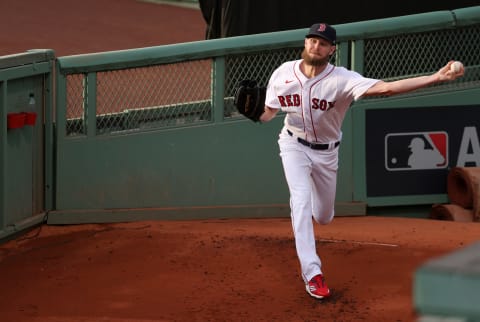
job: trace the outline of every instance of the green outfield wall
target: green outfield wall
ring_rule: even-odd
[[[289,198],[276,143],[283,119],[281,114],[269,124],[256,124],[239,115],[233,104],[234,89],[238,81],[249,77],[265,85],[273,70],[285,61],[299,58],[306,29],[134,49],[58,57],[51,51],[36,51],[0,58],[2,181],[0,196],[2,203],[1,236],[7,236],[25,227],[24,222],[45,220],[51,224],[171,219],[246,217],[280,217],[289,215]],[[468,166],[476,166],[480,161],[475,149],[462,152],[462,145],[474,143],[480,125],[477,117],[480,98],[480,6],[451,10],[338,25],[338,51],[331,63],[358,71],[368,77],[392,80],[402,77],[432,73],[451,59],[462,61],[466,67],[466,76],[454,82],[435,86],[393,98],[372,98],[356,102],[344,121],[336,208],[338,215],[362,215],[373,213],[410,215],[412,206],[419,217],[425,214],[417,211],[447,200],[445,180],[449,168],[462,162]],[[415,137],[442,139],[446,163],[425,169],[410,169],[405,164],[405,141]],[[22,112],[32,90],[41,103],[37,111],[41,116],[34,127],[8,128],[7,113]]]

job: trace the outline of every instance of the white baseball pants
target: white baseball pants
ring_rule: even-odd
[[[326,150],[314,150],[298,142],[296,136],[290,136],[284,127],[280,133],[278,142],[284,171],[290,194],[291,217],[297,255],[299,259],[303,278],[305,283],[318,274],[322,274],[321,261],[316,251],[316,245],[312,217],[320,224],[327,224],[331,222],[334,216],[334,206],[336,189],[338,162],[338,148]]]

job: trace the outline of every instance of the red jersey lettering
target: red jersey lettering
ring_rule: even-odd
[[[278,100],[279,100],[281,106],[284,107],[300,106],[301,104],[301,98],[299,94],[291,94],[293,95],[278,96]]]
[[[334,107],[335,106],[335,102],[330,102],[324,99],[314,98],[313,98],[311,103],[312,105],[311,107],[314,109],[319,109],[323,111],[328,110]]]

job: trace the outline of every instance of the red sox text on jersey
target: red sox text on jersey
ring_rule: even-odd
[[[300,94],[290,94],[288,95],[282,95],[278,96],[278,99],[282,107],[300,107],[301,105],[301,98]],[[311,108],[315,109],[319,109],[323,111],[328,110],[334,107],[335,105],[335,101],[332,102],[325,99],[316,98],[312,98],[311,103]]]

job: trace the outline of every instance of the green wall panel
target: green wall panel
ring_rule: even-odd
[[[276,119],[272,123],[260,125],[245,120],[234,122],[201,126],[124,135],[114,135],[92,139],[84,138],[67,139],[59,146],[57,194],[57,209],[87,209],[188,206],[202,206],[244,204],[265,204],[288,203],[288,192],[282,171],[277,142],[278,132],[281,126],[281,119]]]

